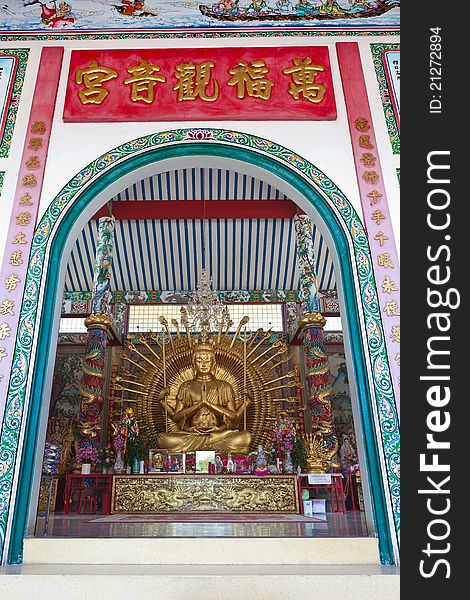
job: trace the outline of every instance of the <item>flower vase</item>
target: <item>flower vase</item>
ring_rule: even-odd
[[[136,458],[135,458],[132,465],[132,473],[135,474],[139,474],[139,460]]]
[[[122,458],[122,454],[120,450],[118,450],[116,454],[116,460],[114,466],[114,472],[120,474],[118,473],[123,473],[125,469],[125,466]]]
[[[291,457],[291,452],[287,451],[285,454],[284,462],[283,460],[284,473],[289,473],[289,474],[294,472],[294,468]]]
[[[139,469],[138,473],[141,474],[145,474],[145,462],[144,460],[140,460],[139,463]]]
[[[81,468],[81,474],[90,474],[91,472],[91,464],[89,463],[82,463]]]

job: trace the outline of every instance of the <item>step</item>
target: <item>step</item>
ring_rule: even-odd
[[[142,600],[239,600],[243,598],[261,600],[319,600],[337,600],[342,597],[351,600],[399,600],[399,577],[397,568],[374,565],[223,565],[78,565],[56,564],[25,564],[0,568],[0,598],[19,600],[30,598],[37,600],[93,600],[110,597],[114,600],[128,600],[133,597]]]
[[[299,565],[380,565],[377,539],[368,537],[355,538],[185,538],[29,538],[24,541],[24,564],[109,564],[164,565],[169,564],[194,565],[280,565],[284,564]]]

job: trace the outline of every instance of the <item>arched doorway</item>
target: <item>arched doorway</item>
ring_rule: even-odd
[[[153,135],[127,143],[100,157],[69,182],[47,209],[37,228],[32,249],[2,435],[2,446],[7,438],[17,440],[10,451],[11,459],[2,477],[6,484],[3,493],[9,497],[13,488],[12,505],[6,500],[3,520],[5,545],[9,562],[20,562],[22,545],[35,477],[35,458],[39,430],[45,426],[42,403],[50,388],[51,371],[50,350],[57,335],[60,302],[66,261],[79,230],[98,208],[114,193],[130,182],[142,177],[148,168],[157,164],[163,171],[183,158],[186,164],[196,164],[204,157],[212,162],[234,161],[252,173],[261,173],[287,191],[292,200],[317,222],[334,253],[335,269],[341,274],[340,296],[345,317],[349,367],[354,375],[375,524],[383,563],[390,564],[396,562],[397,534],[399,527],[398,473],[398,424],[383,336],[383,332],[367,238],[359,218],[346,198],[327,177],[310,163],[286,149],[267,140],[236,132],[205,129],[172,131]],[[24,436],[20,438],[19,433],[24,424]]]

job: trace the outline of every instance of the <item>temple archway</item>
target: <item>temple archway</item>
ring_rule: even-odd
[[[289,193],[289,197],[316,221],[334,254],[335,267],[340,275],[339,290],[346,327],[349,366],[354,376],[375,526],[378,535],[382,562],[390,564],[395,562],[399,521],[397,458],[398,422],[383,337],[383,332],[367,238],[359,218],[346,198],[324,174],[307,161],[273,142],[237,132],[205,129],[171,131],[134,140],[100,157],[71,180],[48,207],[37,228],[32,249],[10,385],[3,436],[19,437],[22,419],[26,418],[24,436],[12,450],[11,471],[6,474],[9,488],[2,493],[16,492],[8,511],[8,552],[11,563],[20,561],[23,538],[30,511],[31,498],[37,497],[39,482],[37,449],[39,433],[45,429],[42,401],[50,393],[51,377],[50,351],[57,336],[61,297],[66,262],[79,231],[87,221],[110,196],[144,176],[150,168],[166,171],[183,158],[186,164],[196,165],[205,157],[210,157],[213,164],[231,161],[253,174],[263,173],[263,177]],[[12,419],[14,410],[18,418]]]

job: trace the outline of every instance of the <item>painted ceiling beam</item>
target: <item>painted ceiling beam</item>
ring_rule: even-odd
[[[297,210],[301,215],[303,213],[292,200],[213,200],[209,201],[199,200],[168,200],[150,201],[146,200],[124,201],[112,202],[112,214],[118,220],[147,220],[200,219],[204,218],[209,219],[286,219],[293,218]],[[106,204],[92,217],[93,221],[110,214],[110,205]]]

